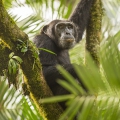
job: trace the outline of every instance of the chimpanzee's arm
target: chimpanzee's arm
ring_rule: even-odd
[[[77,42],[79,42],[82,38],[83,33],[87,25],[89,18],[89,14],[90,10],[93,0],[81,0],[77,5],[77,6],[74,11],[69,18],[69,20],[76,24],[78,27],[78,38],[79,38]]]

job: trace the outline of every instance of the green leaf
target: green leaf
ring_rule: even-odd
[[[29,48],[25,47],[21,49],[21,52],[25,53],[26,51],[27,53],[28,49]]]
[[[57,56],[57,54],[47,49],[43,48],[39,48],[37,49],[42,50],[55,55]]]
[[[12,58],[14,56],[14,52],[13,52],[9,54],[9,58]]]
[[[69,99],[73,99],[75,96],[72,94],[68,94],[70,95],[64,95],[52,97],[47,98],[43,99],[42,99],[38,102],[43,103],[51,103],[64,101]]]
[[[21,58],[18,56],[13,56],[12,58],[14,59],[21,64],[23,62]]]
[[[12,66],[14,62],[13,58],[12,60],[11,58],[8,63],[8,73],[11,75],[13,72]]]
[[[72,86],[73,88],[74,86],[73,90],[74,88],[74,92],[75,90],[77,94],[78,93],[85,94],[86,93],[83,89],[80,84],[79,85],[77,79],[73,78],[73,76],[68,73],[63,67],[58,65],[57,68],[60,72],[67,80]]]
[[[74,94],[74,95],[78,95],[79,93],[75,87],[71,84],[70,84],[67,82],[63,80],[61,80],[57,81],[57,82],[68,91]]]
[[[67,115],[67,119],[72,120],[73,120],[76,115],[80,109],[84,102],[85,98],[86,97],[83,97],[79,98],[81,97],[77,97],[73,99],[72,100],[72,101],[69,106],[61,116],[59,120],[65,120]]]
[[[17,64],[15,60],[13,63],[12,61],[12,67],[11,65],[12,69],[12,74],[16,74],[19,67],[18,66],[18,62]]]

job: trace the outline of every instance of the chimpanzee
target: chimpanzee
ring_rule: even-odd
[[[68,20],[54,20],[47,25],[46,25],[42,28],[41,33],[34,38],[34,42],[38,48],[40,48],[39,54],[40,62],[42,63],[42,67],[43,75],[54,95],[61,95],[66,94],[69,92],[67,91],[57,83],[57,79],[64,79],[57,69],[56,70],[56,65],[60,64],[62,66],[76,79],[77,78],[78,80],[78,78],[74,70],[73,66],[70,62],[70,60],[68,52],[69,49],[75,46],[75,44],[79,42],[81,40],[83,32],[84,32],[85,28],[87,25],[89,18],[89,13],[91,5],[93,0],[81,0],[81,2],[79,2],[75,10],[72,14]],[[65,104],[63,103],[61,103],[62,108],[65,109]],[[48,50],[52,52],[52,53],[45,51]],[[80,82],[80,84],[82,84],[81,80],[79,80]]]

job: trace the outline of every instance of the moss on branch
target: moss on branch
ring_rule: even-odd
[[[97,65],[98,67],[100,63],[99,59],[100,60],[99,56],[100,42],[101,29],[102,17],[102,12],[103,14],[102,9],[102,5],[101,0],[93,0],[93,4],[91,9],[89,22],[88,25],[86,32],[87,33],[86,36],[86,48],[90,53],[93,59]]]
[[[52,94],[43,77],[42,77],[40,61],[39,61],[38,57],[39,56],[35,57],[36,51],[33,44],[32,44],[27,40],[29,39],[27,35],[28,34],[26,34],[18,28],[18,27],[8,14],[3,5],[2,0],[0,0],[0,40],[1,40],[3,44],[1,44],[0,42],[0,57],[0,61],[5,60],[4,64],[1,64],[0,67],[0,72],[7,66],[9,58],[8,59],[9,54],[11,51],[15,53],[15,55],[19,56],[23,61],[21,65],[21,68],[24,74],[25,78],[25,82],[27,85],[27,87],[30,92],[30,96],[38,108],[40,112],[43,116],[45,120],[57,120],[61,114],[62,112],[62,110],[58,104],[42,104],[39,102],[41,98],[49,97],[53,95]],[[20,40],[24,42],[26,44],[27,48],[27,51],[24,53],[22,53],[20,49],[17,48],[18,45],[20,45],[20,42],[17,40]],[[4,43],[7,47],[1,47]],[[29,43],[28,46],[27,46],[27,42]]]
[[[5,45],[4,44],[0,38],[0,64],[1,62],[0,67],[0,75],[3,75],[3,70],[7,69],[8,65],[9,56],[8,58],[8,56],[11,52],[11,50]]]

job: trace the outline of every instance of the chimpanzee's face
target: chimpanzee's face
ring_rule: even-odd
[[[71,22],[61,21],[62,22],[58,22],[55,26],[55,35],[57,39],[57,44],[58,42],[59,47],[66,49],[72,48],[76,43],[75,38],[75,34],[76,30],[75,32],[75,27]]]

